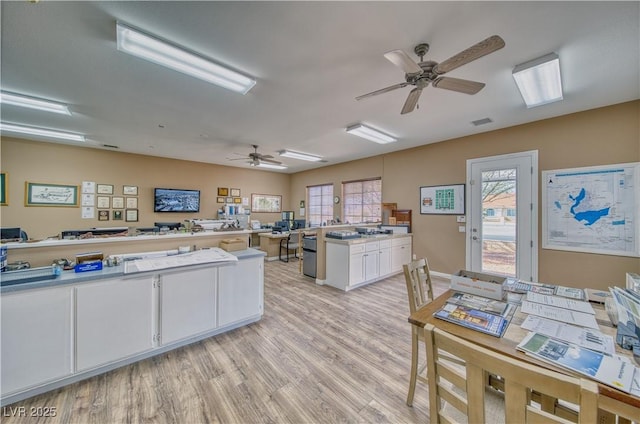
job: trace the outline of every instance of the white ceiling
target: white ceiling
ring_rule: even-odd
[[[427,144],[640,98],[640,2],[285,2],[57,2],[42,0],[38,3],[2,1],[1,89],[70,103],[73,113],[72,117],[3,106],[1,120],[87,134],[89,146],[116,145],[120,151],[250,168],[244,161],[228,161],[250,152],[253,143],[290,167],[285,172],[294,172]],[[486,82],[486,87],[475,96],[429,87],[422,94],[418,110],[406,115],[399,114],[411,86],[357,102],[354,97],[404,81],[404,74],[382,56],[388,50],[403,49],[413,57],[413,46],[424,41],[432,46],[425,59],[440,62],[495,33],[507,42],[504,48],[450,72],[447,76]],[[244,96],[117,51],[115,41],[116,20],[127,23],[233,67],[258,80],[256,86]],[[565,97],[564,101],[527,110],[510,74],[514,66],[551,52],[560,55]],[[345,133],[345,127],[355,123],[369,124],[399,138],[399,142],[382,146]],[[320,164],[278,157],[277,151],[285,148],[323,156],[328,162]],[[490,117],[494,122],[476,128],[470,121]]]

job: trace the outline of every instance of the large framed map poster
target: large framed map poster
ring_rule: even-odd
[[[623,164],[556,170],[542,171],[542,248],[624,256],[640,257],[640,162]]]

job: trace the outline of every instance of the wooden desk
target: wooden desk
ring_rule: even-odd
[[[445,331],[486,348],[517,359],[526,362],[566,374],[572,374],[571,372],[536,359],[517,350],[515,348],[528,332],[520,328],[520,324],[524,321],[527,315],[520,312],[519,306],[503,337],[498,338],[433,317],[433,313],[439,310],[454,291],[448,290],[433,301],[411,315],[408,319],[409,323],[422,329],[429,323]],[[598,382],[600,395],[622,402],[640,410],[640,398],[618,390]],[[596,319],[602,332],[615,337],[615,329],[611,324],[604,308],[593,305],[596,312]],[[616,344],[616,353],[625,356],[631,356],[631,352],[620,348]],[[587,378],[586,376],[579,374],[572,375]]]

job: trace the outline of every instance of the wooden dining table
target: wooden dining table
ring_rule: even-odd
[[[519,305],[503,336],[499,338],[436,318],[432,315],[439,310],[455,291],[448,290],[428,304],[409,316],[408,320],[411,325],[416,326],[423,331],[426,324],[430,324],[449,333],[486,348],[528,363],[566,374],[580,377],[584,376],[539,360],[516,349],[516,347],[529,332],[519,327],[528,315],[521,312]],[[598,382],[599,395],[629,405],[633,411],[637,408],[637,416],[640,420],[640,397],[632,395]],[[616,330],[609,319],[603,304],[592,304],[596,313],[596,318],[600,331],[615,338]],[[542,408],[554,413],[557,405],[555,400],[543,399]],[[616,354],[632,358],[631,351],[623,349],[616,344]],[[615,422],[611,414],[601,411],[602,423]]]

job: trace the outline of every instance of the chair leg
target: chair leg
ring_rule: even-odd
[[[415,329],[412,328],[412,343],[411,366],[411,371],[409,389],[407,398],[406,402],[407,406],[412,406],[415,390],[417,378],[418,368],[418,350],[419,342],[418,335]]]

